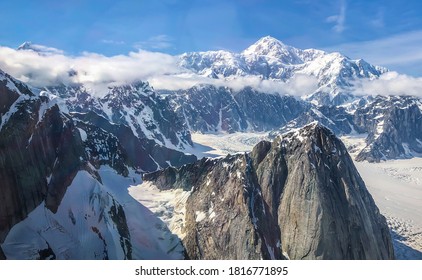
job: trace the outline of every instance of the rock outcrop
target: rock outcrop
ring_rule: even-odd
[[[314,123],[299,130],[282,135],[271,142],[263,141],[256,145],[251,153],[231,155],[221,159],[203,159],[193,164],[186,165],[178,169],[172,168],[144,175],[144,180],[156,185],[159,189],[180,188],[192,191],[186,203],[186,211],[183,243],[186,249],[187,257],[193,259],[278,259],[286,258],[295,259],[394,259],[394,254],[390,235],[385,219],[380,213],[357,171],[345,147],[332,132],[320,125]]]

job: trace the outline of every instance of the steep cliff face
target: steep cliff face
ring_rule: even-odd
[[[268,94],[256,91],[248,87],[234,94],[235,99],[246,116],[246,120],[249,125],[249,130],[260,131],[265,131],[278,128],[284,125],[293,119],[299,116],[300,114],[309,109],[310,105],[305,102],[299,100],[293,96],[274,94]]]
[[[84,153],[80,136],[70,119],[59,110],[58,106],[52,103],[47,99],[36,96],[23,84],[7,75],[3,75],[3,79],[0,86],[2,99],[0,106],[4,112],[1,117],[0,140],[0,179],[1,183],[0,226],[0,241],[1,243],[12,226],[25,218],[27,214],[35,208],[45,199],[47,208],[55,212],[66,190],[84,161]]]
[[[251,130],[256,131],[264,131],[279,128],[298,116],[311,107],[305,102],[301,101],[294,97],[285,95],[263,93],[248,87],[237,91],[224,87],[218,87],[210,85],[203,85],[191,88],[185,91],[181,91],[171,92],[167,97],[170,101],[175,111],[181,119],[184,119],[192,131],[207,132],[220,132],[222,131],[231,133],[239,131]]]
[[[6,257],[3,252],[0,246],[0,260],[2,260],[6,259]]]
[[[154,184],[160,189],[181,188],[192,191],[186,203],[186,211],[183,243],[188,257],[195,259],[279,259],[283,258],[298,259],[390,259],[394,257],[389,231],[385,219],[379,212],[366,188],[344,146],[329,130],[317,124],[312,124],[299,130],[278,137],[272,143],[264,141],[257,144],[251,153],[234,155],[214,160],[205,159],[178,169],[168,169],[143,176],[144,180]]]
[[[173,110],[178,114],[179,118],[184,119],[188,126],[192,131],[211,132],[226,131],[230,133],[247,129],[247,124],[244,112],[239,106],[234,98],[230,89],[222,87],[218,87],[207,85],[193,87],[185,91],[182,90],[169,94],[167,98],[173,106]]]

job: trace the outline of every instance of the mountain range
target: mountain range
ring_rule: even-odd
[[[387,225],[360,177],[347,150],[357,152],[355,160],[375,162],[388,159],[418,156],[422,154],[422,103],[418,97],[354,95],[354,82],[363,79],[376,79],[389,70],[358,60],[352,60],[343,55],[311,49],[303,50],[288,46],[271,37],[264,37],[241,53],[215,51],[183,54],[177,57],[178,65],[189,73],[224,82],[246,77],[279,83],[289,83],[299,75],[314,78],[317,86],[314,91],[294,95],[276,90],[268,92],[248,85],[240,89],[210,83],[177,90],[154,90],[147,81],[105,86],[94,89],[82,83],[62,83],[35,88],[17,80],[5,72],[0,71],[0,185],[0,257],[13,259],[262,259],[393,259],[394,254]],[[251,132],[267,132],[272,141],[259,142],[250,153],[231,155],[218,159],[199,158],[189,153],[197,147],[191,138],[191,132],[210,133]],[[338,137],[350,135],[364,138],[364,147],[345,147]],[[26,42],[18,50],[48,55],[54,50],[46,51]]]

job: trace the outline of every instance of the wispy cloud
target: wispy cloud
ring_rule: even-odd
[[[116,40],[104,39],[100,41],[105,44],[116,45],[124,45],[125,43],[125,42],[121,40]]]
[[[159,36],[155,36],[151,37],[144,41],[136,42],[133,46],[138,49],[155,50],[161,50],[171,48],[173,45],[172,41],[174,40],[169,36],[167,35],[157,35]]]
[[[338,14],[330,16],[326,18],[326,22],[330,23],[334,23],[334,25],[332,28],[335,32],[340,33],[341,33],[345,30],[346,10],[347,5],[346,4],[346,0],[340,0],[340,9]]]
[[[422,63],[422,30],[418,30],[388,37],[369,41],[359,42],[354,42],[323,48],[328,51],[339,51],[352,58],[363,58],[369,62],[375,64],[385,66],[394,70],[398,70],[406,72],[406,67],[410,65],[421,65]],[[419,66],[419,72],[411,73],[414,75],[422,76],[422,68]]]

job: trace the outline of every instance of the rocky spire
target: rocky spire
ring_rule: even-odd
[[[263,141],[256,145],[251,153],[232,155],[216,160],[205,159],[178,169],[168,169],[143,176],[146,181],[150,181],[159,188],[182,188],[192,191],[186,203],[185,230],[186,235],[183,241],[188,257],[194,259],[285,259],[394,259],[392,244],[385,218],[380,213],[364,184],[344,146],[328,129],[315,122],[299,130],[280,136],[272,142]]]

